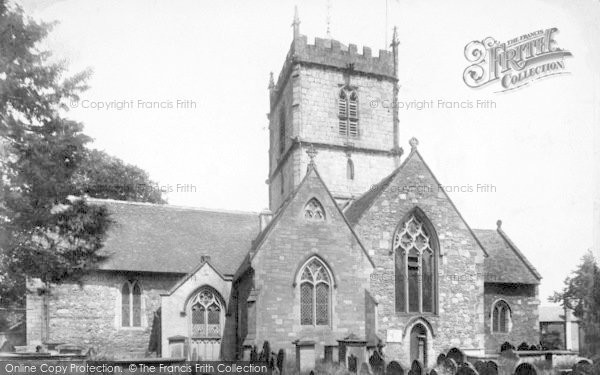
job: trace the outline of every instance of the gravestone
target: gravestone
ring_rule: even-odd
[[[451,348],[448,352],[446,356],[448,358],[454,359],[453,360],[457,363],[455,364],[459,365],[466,361],[465,360],[465,356],[463,352],[460,349],[456,348]]]
[[[503,352],[509,349],[515,350],[514,349],[516,348],[513,345],[508,342],[505,342],[501,345],[500,350],[502,352]]]
[[[486,365],[487,364],[483,361],[481,360],[477,360],[473,365],[478,372],[482,372],[481,371]]]
[[[538,375],[538,372],[536,368],[533,364],[527,363],[521,363],[521,364],[517,366],[516,370],[514,375]]]
[[[285,361],[285,351],[282,349],[280,349],[277,354],[276,364],[277,368],[278,369],[280,374],[283,372],[283,365]]]
[[[375,350],[373,354],[369,359],[369,363],[370,365],[374,375],[383,375],[385,363],[378,350]]]
[[[591,361],[587,360],[580,360],[580,361],[573,365],[572,370],[573,373],[577,375],[592,375],[593,366],[592,365]]]
[[[412,363],[411,368],[409,372],[409,375],[425,375],[424,372],[424,367],[422,363],[418,360],[414,360]]]
[[[482,369],[478,369],[479,375],[498,375],[498,365],[493,361],[488,361],[483,364]]]
[[[440,353],[437,358],[436,364],[438,365],[438,366],[442,364],[446,358],[446,355],[444,353]]]
[[[396,361],[391,361],[386,368],[386,375],[404,375],[404,371],[401,365]]]
[[[348,358],[348,371],[352,373],[357,373],[357,358],[355,355],[351,354]]]
[[[438,371],[437,373],[436,369],[432,369],[429,374],[430,375],[438,375]]]
[[[463,362],[459,367],[456,373],[456,375],[479,375],[473,365],[468,362]]]
[[[455,361],[451,358],[447,357],[442,364],[441,363],[440,369],[442,369],[444,374],[455,374],[457,370],[458,367]]]
[[[497,371],[498,371],[498,365],[495,361],[491,360],[487,361],[487,363],[488,367],[492,367],[493,368]]]

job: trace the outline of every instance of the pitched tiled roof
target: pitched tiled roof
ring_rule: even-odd
[[[393,171],[393,173],[386,177],[377,184],[372,186],[369,190],[352,202],[349,205],[344,211],[344,213],[348,221],[352,226],[356,225],[364,213],[366,212],[394,178],[399,173],[402,168],[402,166]]]
[[[257,213],[219,211],[163,205],[96,199],[89,199],[90,203],[106,205],[114,222],[110,229],[101,254],[108,255],[107,259],[100,264],[99,268],[105,270],[114,270],[148,272],[188,273],[198,266],[202,256],[209,256],[211,264],[223,275],[233,275],[250,249],[251,243],[258,233],[259,225]]]
[[[489,255],[484,261],[485,269],[485,282],[511,283],[540,284],[541,276],[537,271],[508,237],[501,229],[493,230],[474,229],[474,232],[481,242]]]

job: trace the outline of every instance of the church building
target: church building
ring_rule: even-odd
[[[312,44],[300,32],[300,21],[296,15],[293,25],[293,40],[278,77],[270,79],[268,192],[270,208],[259,213],[211,210],[109,200],[89,199],[95,204],[107,205],[114,221],[102,251],[108,258],[80,282],[55,285],[49,294],[35,293],[35,279],[27,299],[27,341],[29,346],[67,344],[83,346],[105,356],[136,358],[155,353],[159,356],[207,360],[248,358],[250,350],[268,340],[273,351],[283,349],[290,361],[308,350],[317,360],[345,360],[356,347],[372,350],[379,346],[387,360],[398,360],[406,369],[415,358],[431,368],[439,354],[455,347],[472,356],[498,352],[502,343],[539,343],[538,288],[541,276],[497,222],[495,229],[471,229],[418,150],[419,141],[412,137],[405,153],[399,145],[399,109],[392,105],[370,105],[373,99],[390,104],[398,101],[398,44],[394,35],[391,51],[380,50],[376,56],[368,46],[359,52],[354,44],[344,45],[335,40],[316,38]]]

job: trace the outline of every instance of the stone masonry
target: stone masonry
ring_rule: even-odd
[[[360,194],[393,170],[393,120],[392,116],[393,88],[396,83],[391,52],[381,50],[378,57],[372,57],[370,48],[365,48],[362,54],[358,54],[355,44],[346,47],[334,40],[316,39],[314,45],[307,44],[306,36],[298,36],[293,42],[277,82],[270,86],[271,107],[269,115],[270,126],[269,179],[270,209],[275,211],[286,197],[303,178],[307,163],[305,156],[306,145],[313,144],[323,153],[321,159],[328,158],[323,164],[323,178],[335,197],[347,200]],[[357,137],[339,135],[338,100],[340,89],[346,85],[355,88],[358,95],[359,133]],[[350,181],[346,175],[346,166],[349,157],[355,165],[356,177]],[[350,70],[348,64],[353,64]]]
[[[483,275],[484,252],[446,194],[438,189],[437,181],[416,150],[410,154],[400,170],[387,186],[380,187],[382,191],[362,217],[358,218],[355,227],[376,264],[376,270],[371,278],[370,291],[379,303],[378,315],[378,334],[387,340],[385,354],[392,358],[398,358],[405,363],[409,363],[409,353],[401,338],[406,336],[407,325],[420,317],[431,325],[434,340],[430,359],[453,347],[481,351],[484,347],[483,325],[484,302],[483,298],[484,286],[483,277],[464,282],[457,281],[457,275],[468,274]],[[417,206],[422,211],[436,230],[439,241],[438,268],[438,297],[439,305],[435,314],[408,314],[395,312],[394,267],[394,257],[391,250],[394,233],[402,219]]]
[[[252,285],[256,292],[256,305],[255,322],[248,322],[248,326],[256,326],[255,343],[260,346],[264,340],[269,340],[273,348],[284,348],[293,359],[293,340],[310,340],[315,342],[317,357],[323,357],[324,345],[337,344],[336,339],[340,339],[351,333],[365,337],[365,294],[369,285],[369,276],[373,269],[371,262],[331,197],[322,181],[311,167],[306,178],[290,201],[284,204],[280,217],[275,217],[262,242],[258,243],[256,249],[251,252],[253,256],[250,265],[253,271]],[[300,325],[300,299],[298,282],[300,267],[312,256],[316,256],[327,264],[333,275],[335,285],[332,289],[331,302],[331,321],[329,325],[319,326]],[[304,207],[311,198],[317,198],[323,206],[326,218],[324,222],[312,222],[304,220]]]

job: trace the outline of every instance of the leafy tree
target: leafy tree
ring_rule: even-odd
[[[72,278],[77,279],[100,260],[99,250],[110,221],[106,208],[98,205],[90,205],[83,199],[76,198],[78,191],[72,177],[86,156],[85,144],[91,139],[82,133],[83,125],[63,117],[67,101],[78,100],[78,94],[86,88],[85,81],[89,73],[85,72],[65,78],[66,68],[64,63],[49,63],[50,52],[39,50],[39,42],[46,37],[53,25],[46,23],[39,23],[25,16],[21,8],[0,0],[0,146],[3,156],[0,160],[0,295],[4,303],[22,300],[25,290],[25,277],[39,278],[46,286]]]
[[[127,164],[120,159],[110,155],[103,151],[93,149],[88,151],[74,175],[75,183],[82,194],[86,194],[92,197],[131,201],[157,203],[166,203],[156,182],[150,180],[147,172],[133,165]]]
[[[574,315],[579,318],[585,333],[585,346],[584,350],[588,355],[592,356],[596,355],[600,356],[600,269],[591,251],[584,255],[581,263],[571,276],[567,277],[565,281],[565,286],[561,292],[555,292],[553,296],[549,298],[549,301],[559,303],[564,307],[572,310]]]

